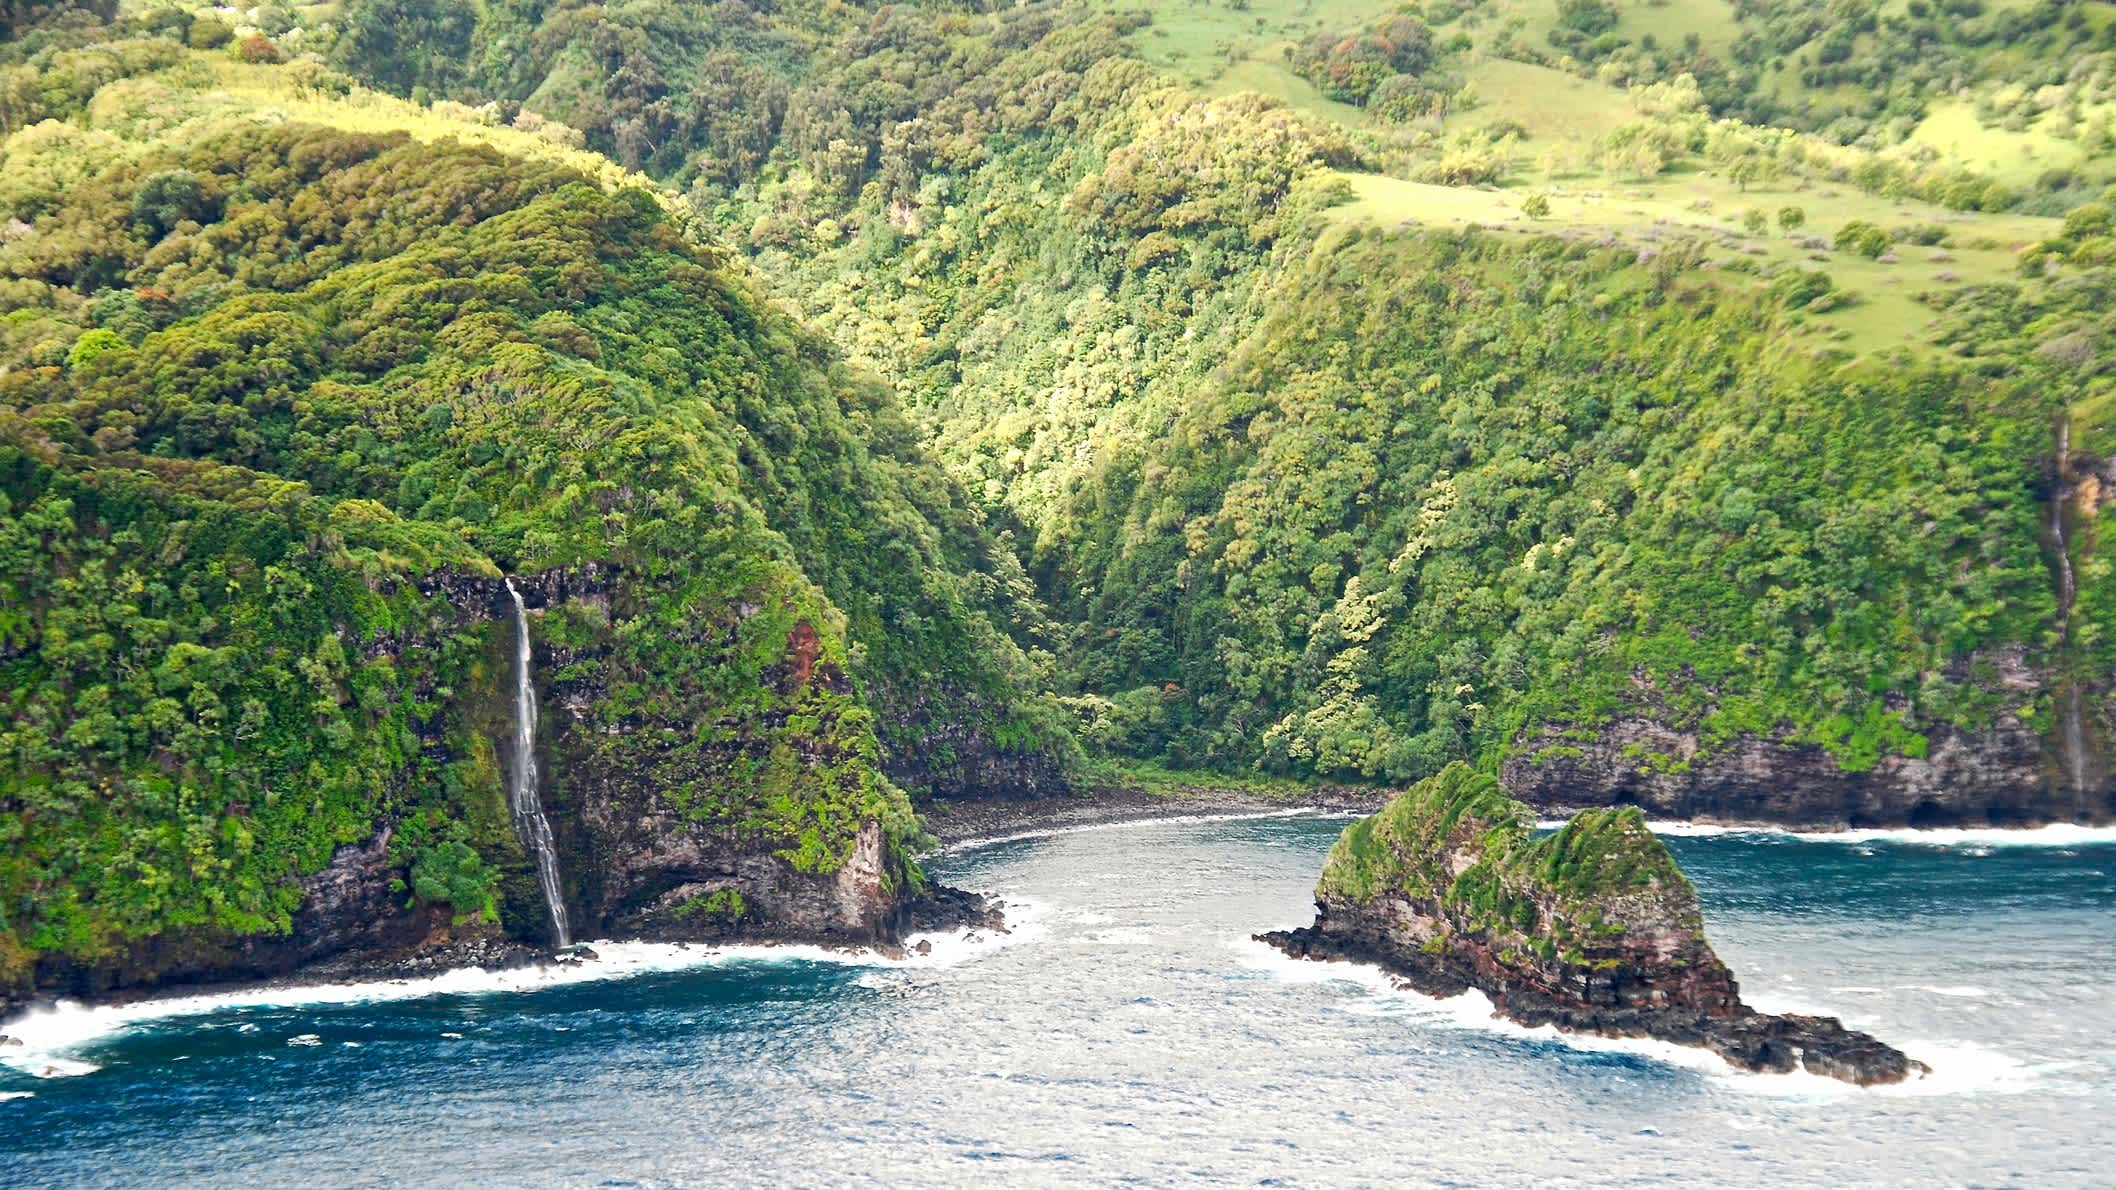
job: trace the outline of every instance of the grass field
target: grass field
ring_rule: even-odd
[[[1920,292],[1949,290],[2011,277],[2018,248],[2054,233],[2058,221],[2028,216],[1967,216],[1925,204],[1894,202],[1843,188],[1739,190],[1727,180],[1687,171],[1638,184],[1492,189],[1432,185],[1367,174],[1344,174],[1355,198],[1332,212],[1339,223],[1385,226],[1485,227],[1517,234],[1558,234],[1620,242],[1646,249],[1694,239],[1707,246],[1706,257],[1735,277],[1751,271],[1760,283],[1783,267],[1820,268],[1851,297],[1843,306],[1809,317],[1810,332],[1819,344],[1859,351],[1925,348],[1932,312],[1914,298]],[[1947,227],[1952,243],[1944,248],[1897,244],[1891,260],[1802,245],[1815,239],[1830,241],[1839,227],[1855,219],[1891,226],[1930,223]],[[1788,204],[1804,209],[1808,222],[1792,236],[1778,230],[1774,214]],[[1540,220],[1521,214],[1521,201],[1531,192],[1545,194],[1552,209]],[[1763,210],[1772,223],[1762,235],[1748,232],[1742,218],[1750,209]]]
[[[2087,155],[2077,142],[2062,139],[2048,132],[2049,117],[2032,122],[2026,131],[2014,132],[1981,123],[1972,104],[1958,99],[1934,103],[1929,114],[1911,135],[1910,144],[1929,147],[1950,161],[1989,174],[2011,185],[2026,185],[2047,169],[2079,165]]]
[[[1493,56],[1473,55],[1462,74],[1475,97],[1476,105],[1455,119],[1461,126],[1476,127],[1508,122],[1527,128],[1537,149],[1554,141],[1588,142],[1637,117],[1625,95],[1598,83],[1546,67]]]
[[[1550,234],[1618,241],[1645,249],[1695,238],[1723,275],[1763,283],[1786,267],[1821,268],[1845,294],[1839,305],[1805,320],[1816,345],[1865,352],[1927,346],[1933,313],[1917,296],[2011,277],[2018,249],[2052,233],[2057,221],[2026,216],[1965,214],[1918,201],[1881,198],[1842,184],[1791,180],[1746,190],[1692,161],[1641,183],[1586,166],[1599,139],[1640,118],[1625,90],[1562,69],[1520,62],[1473,48],[1451,62],[1469,97],[1439,132],[1500,128],[1525,131],[1506,177],[1496,186],[1455,188],[1366,173],[1344,174],[1355,197],[1332,213],[1342,225],[1487,227],[1513,234]],[[1350,29],[1377,21],[1396,6],[1374,0],[1252,0],[1246,5],[1149,0],[1151,23],[1130,37],[1145,58],[1213,94],[1254,90],[1313,117],[1361,132],[1383,133],[1359,107],[1328,100],[1288,66],[1286,50],[1317,31]],[[1983,125],[1971,101],[1939,102],[1901,154],[1925,148],[2014,184],[2026,184],[2052,166],[2078,163],[2079,148],[2032,125],[2023,133]],[[1618,33],[1675,46],[1693,34],[1709,49],[1723,50],[1743,31],[1730,0],[1647,0],[1622,5]],[[1466,31],[1482,47],[1509,28],[1518,44],[1543,48],[1555,17],[1556,0],[1490,0],[1438,30],[1440,38]],[[1948,229],[1948,242],[1936,248],[1901,244],[1879,261],[1829,247],[1841,226],[1855,219],[1882,225],[1936,224]],[[1776,214],[1786,205],[1803,209],[1806,223],[1790,236],[1779,229]],[[1545,194],[1552,208],[1543,219],[1525,218],[1520,203],[1531,193]],[[1860,151],[1815,143],[1817,150],[1851,165]],[[1761,235],[1747,229],[1744,217],[1754,209],[1770,221]],[[1774,87],[1799,88],[1796,68],[1774,75]],[[1542,167],[1552,157],[1579,163],[1552,177]],[[1126,0],[1096,0],[1116,12]]]

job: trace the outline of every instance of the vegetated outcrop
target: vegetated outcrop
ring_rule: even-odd
[[[656,724],[599,722],[596,694],[618,660],[607,644],[555,648],[541,641],[548,614],[567,605],[606,617],[623,582],[614,567],[592,566],[519,578],[530,612],[536,671],[568,675],[554,684],[536,680],[544,728],[537,747],[554,813],[569,912],[589,935],[692,941],[748,939],[892,948],[909,932],[966,926],[1003,927],[999,908],[980,895],[928,883],[907,852],[923,840],[907,804],[874,767],[872,738],[845,740],[819,728],[793,742],[731,727],[720,748],[674,748]],[[41,997],[124,999],[181,987],[215,986],[289,977],[332,979],[424,974],[456,966],[499,967],[549,960],[546,922],[529,859],[512,833],[498,777],[512,762],[506,691],[481,688],[508,682],[513,626],[501,580],[446,570],[421,579],[416,591],[436,613],[428,630],[450,627],[487,639],[468,668],[455,711],[419,728],[421,751],[447,777],[467,830],[438,840],[432,815],[383,812],[369,837],[337,847],[324,867],[299,877],[285,930],[250,933],[217,925],[159,931],[87,955],[0,950],[0,1021]],[[764,685],[828,721],[857,710],[847,678],[810,622],[798,619],[783,635],[785,654],[765,666]],[[387,634],[358,643],[371,662],[438,647],[433,636]],[[696,799],[734,772],[760,785],[727,803]],[[762,616],[762,606],[738,604],[734,616]]]
[[[1376,962],[1428,994],[1447,996],[1475,989],[1489,996],[1498,1014],[1527,1025],[1622,1037],[1645,1037],[1710,1049],[1743,1070],[1785,1072],[1797,1068],[1863,1085],[1898,1082],[1926,1068],[1891,1047],[1832,1018],[1762,1014],[1741,1003],[1736,981],[1706,940],[1694,888],[1633,808],[1584,811],[1558,831],[1536,839],[1529,808],[1507,797],[1496,778],[1457,764],[1402,794],[1379,813],[1350,826],[1334,846],[1317,889],[1318,918],[1310,927],[1259,936],[1295,957]]]
[[[1676,725],[1696,715],[1627,713],[1597,724],[1544,724],[1517,741],[1501,765],[1500,777],[1516,796],[1543,810],[1567,810],[1583,805],[1636,805],[1659,817],[1829,827],[2033,826],[2055,821],[2106,822],[2116,818],[2116,789],[2105,757],[2109,695],[2100,632],[2074,633],[2106,612],[2106,596],[2078,583],[2073,556],[2094,557],[2096,521],[2113,464],[2072,448],[2069,421],[2060,417],[2042,479],[2040,527],[2056,618],[2057,649],[2037,662],[2023,645],[2008,645],[1956,658],[1934,676],[1957,689],[1977,691],[1988,707],[1976,728],[1926,722],[1918,734],[1897,731],[1888,748],[1829,747],[1782,724],[1776,733],[1750,732],[1709,744],[1696,728]],[[1892,696],[1886,714],[1903,716],[1909,700]]]

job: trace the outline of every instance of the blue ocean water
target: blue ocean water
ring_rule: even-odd
[[[1207,1184],[1306,1185],[2108,1186],[2116,1183],[2116,994],[2116,837],[2014,847],[1967,835],[1943,845],[1726,833],[1669,839],[1701,890],[1714,942],[1760,1007],[1834,1012],[1933,1063],[1935,1077],[1915,1087],[1863,1092],[1807,1076],[1744,1076],[1672,1047],[1582,1045],[1483,1021],[1474,998],[1443,1002],[1393,990],[1367,970],[1282,960],[1246,938],[1309,918],[1309,891],[1341,820],[1278,818],[1145,824],[1008,842],[944,857],[939,875],[1022,903],[1012,937],[943,945],[934,959],[890,964],[815,956],[607,947],[609,964],[632,974],[494,992],[495,978],[467,974],[445,989],[385,988],[386,1001],[317,992],[318,1003],[206,1000],[180,1014],[69,1012],[27,1025],[33,1046],[0,1075],[0,1184],[28,1186],[550,1186]]]

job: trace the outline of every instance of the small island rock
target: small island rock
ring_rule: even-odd
[[[1377,814],[1350,826],[1333,847],[1317,890],[1318,915],[1312,926],[1258,937],[1296,957],[1378,963],[1427,994],[1449,996],[1475,988],[1488,996],[1499,1014],[1524,1024],[1616,1037],[1645,1037],[1710,1049],[1738,1068],[1769,1072],[1806,1071],[1862,1085],[1899,1082],[1928,1068],[1882,1042],[1825,1017],[1762,1014],[1742,1003],[1735,979],[1706,941],[1695,889],[1634,807],[1584,811],[1558,831],[1536,838],[1532,813],[1488,775],[1458,763],[1399,796]]]

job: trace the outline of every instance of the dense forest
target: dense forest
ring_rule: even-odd
[[[17,228],[0,251],[9,303],[5,410],[7,754],[4,884],[13,946],[93,958],[121,941],[187,926],[247,933],[285,929],[299,893],[290,880],[393,817],[412,896],[495,914],[503,865],[518,865],[491,743],[471,728],[506,672],[505,624],[444,591],[454,578],[560,574],[578,592],[540,617],[546,649],[573,660],[551,678],[601,764],[662,781],[691,817],[752,832],[802,870],[831,870],[865,821],[887,824],[903,881],[918,828],[879,751],[908,715],[943,717],[988,746],[1066,756],[1070,745],[1006,628],[1035,629],[1014,568],[875,386],[828,362],[828,349],[766,308],[713,251],[694,246],[646,191],[608,192],[569,170],[470,147],[296,125],[219,124],[208,115],[137,139],[47,124],[8,145],[6,200]],[[859,680],[785,680],[791,665]],[[923,755],[919,775],[950,781],[946,760]]]
[[[986,20],[893,5],[841,30],[724,4],[686,29],[655,24],[656,6],[551,9],[540,31],[598,22],[523,75],[428,77],[339,41],[341,64],[386,84],[457,88],[463,101],[542,107],[624,162],[687,187],[695,207],[738,233],[780,293],[897,386],[942,455],[1004,521],[1019,521],[1042,592],[1071,630],[1060,677],[1091,750],[1185,765],[1240,763],[1324,776],[1413,780],[1460,756],[1491,760],[1537,723],[1590,724],[1639,707],[1719,739],[1768,733],[1822,744],[1852,769],[1922,746],[1925,726],[1981,727],[2002,710],[2035,716],[1964,659],[2047,645],[2056,601],[2039,537],[2038,478],[2070,369],[2034,344],[1960,341],[1979,364],[1919,357],[1909,367],[1780,350],[1787,321],[1843,297],[1825,272],[1795,266],[1724,280],[1696,249],[1339,230],[1314,217],[1339,197],[1331,167],[1377,163],[1389,147],[1253,97],[1204,98],[1168,83],[1122,52],[1136,18],[1045,4]],[[1390,75],[1419,76],[1462,49],[1435,36],[1441,12],[1401,12],[1291,49],[1291,65],[1333,97],[1369,101]],[[498,38],[516,11],[458,31],[466,48]],[[2017,44],[2030,30],[1975,27],[1964,44]],[[1944,310],[1953,326],[1998,294],[1979,289]],[[583,42],[611,48],[595,72],[568,62]],[[1922,231],[1873,225],[1885,251]],[[1803,18],[1777,8],[1751,15],[1776,29]],[[1560,4],[1559,30],[1601,18]],[[381,4],[363,10],[395,29],[407,18]],[[706,76],[751,80],[720,94]]]
[[[535,914],[492,739],[511,628],[491,602],[502,574],[530,590],[559,756],[630,780],[804,872],[834,870],[865,823],[887,827],[892,884],[917,885],[915,807],[1119,779],[1139,765],[1383,784],[1577,749],[1614,721],[1649,720],[1686,738],[1681,755],[1636,751],[1640,770],[1692,771],[1742,741],[1817,750],[1848,775],[2011,730],[2042,741],[2031,779],[2065,795],[2058,813],[2101,815],[2116,618],[2094,529],[2109,422],[2111,14],[2107,5],[1733,3],[1711,39],[1642,33],[1636,12],[1602,2],[1205,6],[1249,39],[1179,44],[1153,7],[531,0],[354,0],[226,11],[176,4],[0,5],[0,663],[8,699],[0,789],[0,980],[46,954],[87,962],[168,930],[286,931],[304,875],[388,823],[407,899],[514,924]],[[2048,142],[2034,160],[1951,159],[1920,139],[1949,104],[1990,135]],[[1541,127],[1501,81],[1591,92],[1594,125]]]

